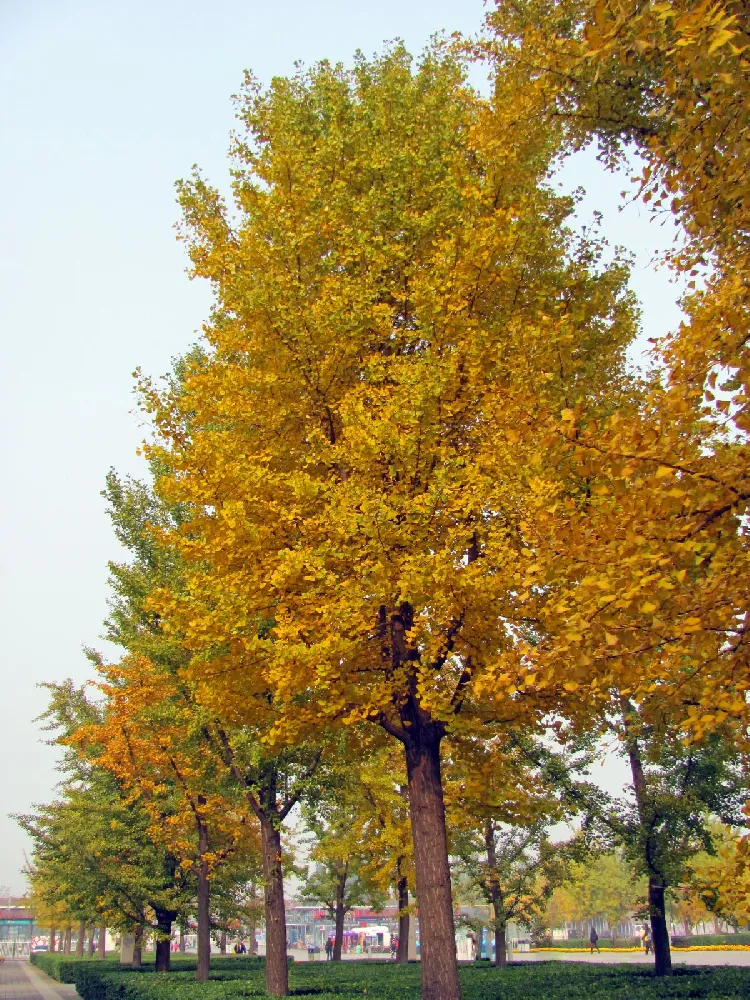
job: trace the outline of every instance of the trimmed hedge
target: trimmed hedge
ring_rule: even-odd
[[[146,953],[142,967],[139,971],[120,964],[119,957],[112,957],[102,960],[96,957],[69,955],[60,953],[38,952],[31,955],[31,963],[35,965],[42,971],[59,982],[71,984],[79,982],[79,976],[86,975],[81,971],[90,967],[96,973],[100,974],[105,972],[138,974],[155,972],[155,955]],[[220,974],[224,971],[250,973],[265,967],[264,959],[254,956],[211,956],[211,971]],[[197,967],[197,957],[193,955],[171,954],[171,972],[184,973],[196,972]],[[295,961],[291,957],[287,960],[291,964]]]
[[[737,933],[733,934],[703,935],[679,936],[672,936],[671,939],[672,946],[676,948],[685,947],[699,947],[703,945],[709,946],[732,945],[750,946],[750,933]]]
[[[489,966],[463,966],[460,971],[464,1000],[603,1000],[737,1000],[750,996],[750,968],[709,967],[677,968],[670,979],[657,979],[648,967],[601,965],[551,961],[512,964],[502,971]],[[251,968],[244,959],[217,959],[208,983],[198,984],[188,970],[154,975],[151,968],[142,972],[125,970],[111,962],[75,961],[76,985],[82,1000],[236,1000],[241,997],[265,997],[263,962],[253,958]],[[290,983],[293,996],[327,1000],[420,1000],[420,967],[416,963],[401,967],[387,961],[362,961],[298,963],[291,968]]]
[[[738,945],[743,946],[750,945],[750,933],[737,933],[735,934],[676,936],[671,936],[671,944],[673,948],[683,948],[690,947],[697,948],[701,946]],[[572,938],[565,940],[541,940],[532,944],[532,948],[538,947],[548,949],[574,950],[579,949],[590,949],[590,943],[588,939],[576,939]],[[597,944],[599,948],[643,947],[640,938],[616,938],[614,944],[611,938],[599,937]]]
[[[69,984],[75,982],[75,971],[78,966],[87,963],[95,963],[101,971],[119,968],[119,961],[112,958],[102,960],[94,957],[70,955],[61,953],[37,952],[30,955],[30,962],[43,972],[60,982]]]
[[[546,939],[532,943],[531,948],[539,947],[566,950],[586,949],[589,950],[591,946],[589,940],[571,938],[566,940],[550,940]],[[634,947],[641,946],[640,939],[627,937],[617,938],[613,942],[611,938],[606,938],[600,937],[597,942],[598,948],[625,947]]]

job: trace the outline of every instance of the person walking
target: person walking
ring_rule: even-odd
[[[641,934],[641,938],[645,953],[647,955],[652,952],[652,941],[650,928],[647,923],[644,923]]]
[[[325,947],[326,957],[327,961],[331,961],[333,949],[333,944],[329,936],[325,943]]]
[[[590,947],[591,954],[593,954],[595,947],[597,952],[597,953],[601,953],[598,945],[598,934],[593,924],[590,929],[590,933],[589,937]]]

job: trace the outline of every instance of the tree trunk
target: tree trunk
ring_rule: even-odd
[[[651,860],[656,854],[656,845],[653,841],[653,833],[647,833],[644,860],[649,871],[648,896],[656,976],[671,976],[671,956],[665,909],[665,892],[666,886],[664,880],[652,867]],[[627,733],[627,712],[624,706],[623,715],[627,746],[639,821],[644,830],[648,831],[651,825],[649,821],[650,815],[647,784],[637,740]]]
[[[450,873],[440,763],[440,744],[443,733],[442,726],[431,722],[422,722],[411,726],[405,745],[416,880],[416,893],[419,907],[422,986],[422,1000],[460,1000]]]
[[[221,930],[220,939],[220,954],[225,955],[227,954],[227,931],[225,928]]]
[[[336,893],[335,924],[335,931],[332,961],[341,961],[341,956],[344,928],[344,921],[346,912],[345,901],[345,889],[348,870],[348,862],[337,878]]]
[[[89,930],[88,950],[88,956],[92,958],[95,953],[96,949],[95,934],[96,936],[96,928],[92,925]]]
[[[134,942],[132,968],[135,969],[141,969],[142,965],[142,954],[144,933],[142,924],[138,924],[135,929],[134,934]]]
[[[253,881],[250,885],[250,897],[253,904],[250,910],[251,918],[251,922],[248,926],[248,935],[249,939],[247,945],[248,951],[248,955],[253,955],[257,953],[256,930],[255,904],[257,897],[256,885]]]
[[[179,929],[179,954],[185,954],[186,948],[185,933],[185,929],[184,924],[181,923]]]
[[[98,946],[98,958],[104,960],[106,953],[106,927],[99,927]]]
[[[666,920],[665,903],[665,887],[662,880],[656,876],[650,874],[648,885],[648,896],[656,976],[670,976],[672,968],[670,944]]]
[[[155,949],[155,972],[166,972],[170,971],[172,922],[175,916],[174,912],[160,909],[155,909],[157,925],[157,933]]]
[[[398,945],[396,960],[398,964],[408,964],[408,944],[410,915],[407,908],[409,904],[408,885],[406,876],[402,876],[398,879],[397,886],[399,914]]]
[[[209,976],[211,947],[210,930],[210,899],[209,868],[206,856],[209,849],[207,825],[198,818],[199,852],[200,856],[198,870],[197,905],[197,926],[198,950],[196,978],[198,982],[206,982]]]
[[[84,954],[85,938],[85,922],[80,920],[78,927],[78,933],[76,945],[76,955],[82,958]]]
[[[288,992],[288,970],[286,950],[286,921],[284,899],[281,853],[281,837],[280,830],[268,813],[263,812],[261,819],[266,931],[266,991],[273,996],[286,996]]]
[[[72,949],[72,926],[68,924],[65,929],[64,937],[63,952],[69,955]]]
[[[507,964],[507,953],[506,926],[505,921],[501,923],[496,923],[494,932],[495,950],[495,958],[494,963],[496,967],[504,968]]]
[[[485,822],[485,846],[487,854],[487,880],[486,885],[492,906],[495,919],[495,929],[494,933],[495,945],[495,956],[494,963],[496,967],[505,967],[507,963],[505,909],[498,876],[498,867],[495,837],[496,829],[492,820],[488,818]]]
[[[54,953],[56,949],[56,929],[53,925],[50,929],[50,941],[49,950]]]

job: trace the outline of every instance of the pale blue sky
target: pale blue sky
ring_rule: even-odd
[[[229,0],[0,0],[0,338],[0,416],[4,430],[0,568],[0,884],[21,892],[24,837],[7,815],[53,796],[55,752],[42,744],[32,718],[44,708],[45,696],[36,686],[43,680],[88,677],[81,646],[97,644],[106,610],[106,562],[119,555],[99,495],[108,467],[138,472],[135,450],[144,432],[133,412],[132,371],[138,366],[157,376],[190,344],[209,308],[208,290],[185,279],[185,256],[171,228],[177,217],[172,184],[197,162],[210,178],[224,184],[229,130],[234,126],[231,101],[248,67],[263,81],[292,71],[295,60],[349,60],[358,47],[370,54],[398,35],[416,54],[435,30],[478,31],[484,10],[481,0],[382,0],[372,3]],[[616,206],[623,179],[602,178],[591,157],[583,157],[564,171],[566,184],[584,183],[592,191],[582,207],[582,219],[596,206],[605,210],[608,236],[640,252],[633,284],[645,302],[648,332],[659,333],[675,322],[674,290],[648,266],[655,246],[664,240],[637,206],[618,216]]]

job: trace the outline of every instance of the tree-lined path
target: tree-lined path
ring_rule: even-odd
[[[56,982],[31,965],[27,960],[11,960],[0,964],[0,1000],[61,1000],[61,998],[77,998],[78,994],[74,986]]]

